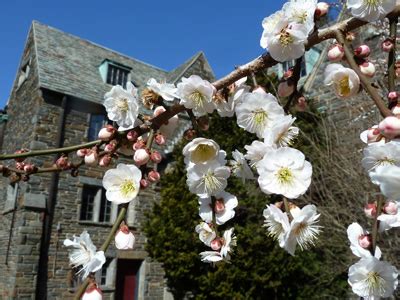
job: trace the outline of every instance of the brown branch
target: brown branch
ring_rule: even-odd
[[[359,67],[354,58],[354,54],[350,49],[346,41],[343,32],[340,30],[336,30],[336,38],[339,43],[343,46],[345,54],[347,61],[350,66],[357,74],[360,79],[362,85],[365,90],[370,96],[373,100],[380,112],[383,117],[391,116],[392,112],[386,107],[385,103],[379,94],[377,88],[373,87],[370,81],[361,71]]]
[[[395,80],[396,76],[395,72],[396,52],[396,44],[397,29],[398,17],[396,16],[394,17],[389,19],[390,23],[390,37],[388,37],[392,40],[393,44],[393,47],[389,53],[388,62],[388,88],[389,92],[395,91]]]
[[[378,196],[376,212],[376,214],[374,217],[373,225],[372,230],[372,247],[371,252],[373,256],[375,255],[375,251],[376,249],[378,236],[379,226],[379,222],[378,218],[381,212],[383,206],[384,200],[385,199],[381,196]]]
[[[295,65],[293,69],[293,74],[291,78],[290,79],[293,83],[294,81],[294,91],[292,95],[291,94],[287,102],[284,107],[285,114],[286,113],[288,113],[291,103],[300,96],[300,93],[299,93],[297,88],[298,84],[299,79],[300,81],[301,73],[301,66],[303,58],[303,56],[297,59],[296,60]]]

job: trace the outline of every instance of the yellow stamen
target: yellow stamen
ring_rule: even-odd
[[[130,194],[135,192],[136,188],[135,184],[134,184],[133,180],[125,180],[120,186],[121,193],[124,197],[128,197]]]

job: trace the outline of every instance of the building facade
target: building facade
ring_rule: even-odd
[[[20,65],[6,110],[2,112],[0,123],[2,153],[11,153],[22,148],[33,150],[53,148],[79,144],[96,139],[97,132],[107,122],[106,113],[102,104],[104,94],[115,84],[125,85],[129,81],[140,89],[144,87],[149,78],[175,83],[182,77],[197,74],[208,80],[214,80],[214,75],[202,51],[181,65],[169,72],[34,21],[29,32]],[[62,244],[65,238],[80,234],[84,229],[89,232],[95,245],[100,246],[117,216],[117,207],[106,201],[101,182],[104,168],[83,166],[75,178],[70,173],[33,175],[28,182],[10,183],[8,178],[1,178],[0,251],[3,255],[0,264],[0,299],[71,299],[79,282],[68,264],[68,251]],[[113,245],[106,253],[107,263],[96,275],[106,299],[162,299],[168,296],[165,290],[162,265],[149,258],[144,247],[146,239],[141,229],[147,211],[158,198],[158,186],[141,191],[138,201],[129,205],[127,221],[136,238],[134,250],[119,251]],[[181,125],[163,152],[166,156],[187,127],[187,122],[183,118]],[[51,166],[54,159],[53,154],[28,159],[37,166]],[[12,160],[4,164],[13,165]]]

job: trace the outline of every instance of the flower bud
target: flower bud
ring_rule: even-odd
[[[333,62],[337,62],[342,60],[344,56],[344,49],[342,45],[338,44],[335,44],[331,46],[328,52],[328,57],[329,61]]]
[[[383,212],[389,215],[396,215],[398,211],[396,203],[392,201],[388,201],[384,204],[383,211]]]
[[[192,129],[189,129],[185,131],[183,136],[184,136],[185,139],[189,141],[190,141],[196,137],[197,135],[196,130]]]
[[[101,157],[99,162],[99,166],[104,167],[108,167],[112,160],[112,157],[111,156],[106,154],[107,155],[105,155]]]
[[[397,119],[399,118],[393,116],[389,116],[384,119],[384,120],[380,122],[378,127],[381,133],[381,134],[390,139],[392,139],[399,135],[400,135],[400,119]]]
[[[166,143],[166,139],[164,135],[160,134],[157,134],[154,139],[155,142],[159,145],[164,145]]]
[[[200,129],[204,131],[207,131],[209,128],[209,120],[208,116],[202,116],[197,119],[197,123]]]
[[[63,155],[64,156],[59,157],[56,162],[56,166],[59,168],[63,169],[67,168],[68,164],[68,157]]]
[[[82,149],[77,150],[76,155],[77,153],[77,156],[82,158],[85,157],[86,154],[88,153],[89,149],[84,148]]]
[[[28,152],[28,150],[26,149],[21,149],[16,151],[15,150],[15,154],[20,154]],[[27,158],[23,157],[21,158],[15,158],[15,161],[20,162],[22,162]]]
[[[147,150],[145,149],[138,149],[135,153],[133,159],[134,157],[135,164],[139,166],[144,165],[149,161],[150,157],[150,156]]]
[[[102,291],[98,288],[96,284],[91,284],[86,290],[81,299],[84,300],[101,300],[103,299],[102,295]]]
[[[322,17],[326,15],[327,15],[329,8],[330,7],[328,3],[324,2],[319,2],[316,7],[315,14],[318,17]]]
[[[360,246],[365,249],[369,249],[372,245],[372,239],[370,235],[368,234],[363,234],[359,236],[358,241]]]
[[[279,97],[287,97],[294,93],[295,88],[294,84],[290,81],[282,81],[278,86],[278,93]]]
[[[394,47],[394,43],[392,39],[388,38],[386,39],[382,42],[381,47],[384,52],[390,52]]]
[[[393,114],[397,117],[399,117],[400,115],[400,104],[398,104],[394,106],[391,110]]]
[[[130,232],[128,227],[125,225],[121,225],[115,236],[115,244],[116,248],[122,250],[133,249],[134,243],[135,243],[135,239],[134,235]]]
[[[220,238],[217,238],[213,240],[210,245],[212,250],[216,251],[220,250],[222,246],[222,242]]]
[[[104,127],[99,131],[98,137],[103,141],[108,141],[113,138],[116,132],[116,130],[112,125],[108,125]]]
[[[143,140],[139,140],[135,142],[132,147],[134,151],[135,150],[136,151],[140,149],[144,149],[146,146],[145,142]]]
[[[283,79],[286,80],[287,80],[293,76],[294,72],[293,66],[292,68],[291,66],[288,70],[283,73]],[[262,91],[265,92],[264,88]]]
[[[157,151],[153,151],[150,156],[150,159],[155,163],[160,163],[162,161],[162,157],[160,153]]]
[[[24,168],[22,169],[27,173],[31,173],[35,171],[36,171],[37,168],[32,164],[25,164]]]
[[[368,61],[364,61],[359,67],[360,67],[360,71],[365,75],[369,77],[373,77],[376,71],[375,65],[372,63]]]
[[[24,170],[25,164],[26,163],[20,162],[16,162],[15,166],[16,168],[16,169],[20,170]]]
[[[225,205],[223,199],[216,199],[215,202],[214,207],[214,211],[217,213],[221,213],[225,211]]]
[[[396,91],[392,91],[388,93],[387,97],[390,102],[397,102],[397,101],[399,97],[398,93]]]
[[[147,175],[148,180],[153,183],[158,182],[160,180],[160,176],[159,172],[155,171],[156,170],[151,170]]]
[[[133,142],[135,142],[139,136],[140,135],[136,132],[138,131],[132,130],[127,133],[127,137],[128,141]]]
[[[84,158],[85,164],[90,166],[97,165],[98,161],[98,154],[96,150],[89,150],[87,154],[86,154]]]
[[[159,106],[157,107],[156,107],[153,113],[153,116],[156,117],[162,113],[166,111],[166,110],[163,106]]]
[[[297,99],[297,101],[296,106],[295,106],[297,110],[298,111],[302,112],[306,110],[307,106],[307,103],[305,97],[302,96]]]
[[[105,145],[104,150],[106,152],[110,153],[115,151],[116,149],[116,144],[112,143],[109,143]]]
[[[142,189],[146,189],[150,184],[150,183],[149,181],[145,179],[141,179],[140,181],[140,185]]]
[[[367,137],[367,143],[369,143],[378,142],[382,137],[378,128],[371,128],[368,130]]]
[[[357,57],[362,58],[368,57],[370,54],[370,50],[369,46],[368,46],[364,44],[358,47],[354,50],[354,53]]]
[[[376,203],[369,203],[365,205],[364,210],[365,215],[369,218],[374,218],[376,215],[377,210]]]

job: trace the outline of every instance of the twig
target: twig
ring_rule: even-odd
[[[372,247],[371,252],[374,257],[375,253],[377,242],[379,226],[379,222],[378,217],[379,216],[382,209],[384,200],[382,196],[378,196],[377,205],[376,214],[374,217],[374,219],[372,231]]]
[[[354,58],[354,55],[347,44],[343,32],[337,29],[336,34],[336,38],[339,43],[343,46],[345,54],[346,59],[350,66],[357,74],[360,79],[362,85],[366,91],[370,96],[373,100],[380,112],[383,117],[391,116],[392,112],[386,107],[385,103],[379,94],[376,88],[372,86],[370,81],[361,71]]]
[[[301,71],[301,66],[303,58],[303,56],[297,59],[296,60],[295,65],[293,69],[293,74],[291,78],[289,79],[293,81],[294,83],[294,91],[292,95],[289,98],[287,102],[284,107],[285,114],[286,113],[288,113],[290,106],[293,101],[294,100],[299,97],[300,94],[299,93],[297,89],[298,83],[299,79],[300,81]]]
[[[390,25],[390,38],[394,44],[393,47],[389,53],[388,60],[388,86],[389,92],[395,91],[395,80],[396,76],[395,73],[396,51],[396,43],[397,29],[398,17],[396,16],[394,17],[389,19]]]

